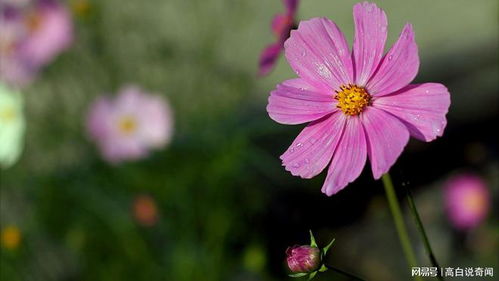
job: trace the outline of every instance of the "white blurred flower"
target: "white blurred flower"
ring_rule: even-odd
[[[8,88],[4,85],[0,83],[0,166],[3,168],[8,168],[16,162],[22,152],[23,146],[23,140],[25,129],[25,120],[23,112],[23,99],[21,94]]]

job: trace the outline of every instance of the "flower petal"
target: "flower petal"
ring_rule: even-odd
[[[394,115],[404,122],[408,128],[412,136],[424,141],[432,141],[438,136],[442,136],[444,130],[447,122],[445,116],[450,105],[450,95],[447,89],[444,85],[437,83],[426,83],[424,84],[413,84],[403,88],[397,92],[390,95],[377,98],[373,101],[373,106],[384,110]]]
[[[291,31],[290,37],[285,43],[285,54],[288,61],[297,75],[316,87],[328,91],[338,90],[341,85],[352,83],[352,78],[353,70],[347,42],[344,36],[335,23],[326,18],[315,18],[301,22],[297,30]]]
[[[112,114],[113,110],[111,101],[105,97],[100,97],[92,104],[88,113],[86,121],[86,125],[89,136],[94,139],[98,140],[107,139],[109,136],[110,126],[110,117]]]
[[[302,79],[298,78],[296,79],[288,80],[281,84],[277,85],[277,89],[271,92],[268,102],[267,110],[271,118],[277,122],[284,124],[298,124],[313,121],[319,119],[332,112],[339,110],[335,107],[336,101],[332,95],[327,95],[320,93],[320,91]]]
[[[379,179],[395,162],[403,150],[409,139],[409,134],[408,130],[404,124],[396,118],[384,111],[371,106],[366,109],[361,115],[361,120],[364,127],[367,138],[367,143],[368,153],[371,164],[373,175],[375,179]]]
[[[380,96],[392,93],[409,84],[414,79],[418,72],[419,64],[418,48],[415,41],[415,35],[411,24],[406,24],[398,40],[384,57],[378,70],[367,84],[367,88],[370,93],[375,96]]]
[[[283,0],[283,3],[287,11],[290,15],[294,15],[296,12],[298,4],[298,0]]]
[[[300,176],[303,178],[311,178],[320,173],[327,165],[330,161],[334,151],[341,136],[346,120],[345,115],[337,112],[313,122],[303,129],[285,153],[280,157],[286,169],[296,176]]]
[[[266,47],[262,52],[260,56],[259,63],[259,71],[258,75],[262,76],[266,75],[271,71],[275,64],[280,53],[282,48],[281,44],[277,43],[276,44],[272,44]]]
[[[355,84],[364,87],[370,78],[376,70],[382,58],[387,35],[387,20],[385,12],[379,8],[373,3],[363,2],[355,5],[353,9],[353,13],[355,25],[355,34],[352,54],[355,71]]]
[[[328,170],[328,174],[322,188],[322,192],[329,196],[335,194],[341,190],[360,175],[366,162],[367,154],[366,136],[359,117],[358,116],[348,118],[342,137],[336,149],[331,163]]]

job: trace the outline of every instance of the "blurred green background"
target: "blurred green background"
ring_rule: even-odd
[[[5,281],[30,280],[166,280],[174,281],[267,280],[288,280],[283,253],[288,246],[307,243],[308,229],[314,230],[321,245],[337,237],[329,258],[332,264],[372,280],[409,280],[409,275],[385,201],[380,183],[373,180],[369,169],[365,169],[361,178],[338,195],[330,198],[320,193],[324,174],[309,181],[293,177],[281,167],[279,157],[303,126],[284,126],[271,121],[265,110],[267,97],[275,84],[295,76],[283,57],[269,77],[257,78],[257,62],[261,50],[274,40],[269,27],[272,16],[284,10],[279,0],[238,1],[224,0],[150,0],[144,1],[88,0],[89,11],[74,15],[76,36],[73,46],[43,71],[37,81],[24,91],[28,126],[23,157],[14,167],[1,171],[0,206],[1,226],[17,225],[23,238],[16,249],[2,249],[0,257],[0,280]],[[484,224],[466,235],[453,231],[443,215],[441,184],[448,176],[461,171],[475,171],[486,179],[497,203],[499,172],[497,127],[498,107],[498,1],[441,0],[405,1],[375,1],[387,13],[389,21],[388,47],[395,41],[403,25],[408,21],[414,25],[421,61],[420,72],[416,80],[442,82],[450,88],[452,102],[446,136],[432,143],[412,142],[392,170],[396,185],[406,184],[413,190],[436,254],[443,266],[498,266],[499,229],[497,210],[493,210]],[[86,135],[84,122],[88,106],[99,94],[114,93],[129,82],[163,95],[171,102],[175,118],[173,143],[145,160],[112,166],[101,160],[95,146]],[[352,6],[357,1],[302,0],[298,12],[299,19],[323,16],[331,18],[343,29],[350,43],[353,35]],[[135,221],[132,212],[134,199],[141,194],[150,195],[157,203],[158,223],[152,226],[142,226]],[[412,224],[409,228],[422,265],[430,266]],[[317,280],[347,280],[331,271],[320,276]],[[66,2],[73,7],[77,0]]]

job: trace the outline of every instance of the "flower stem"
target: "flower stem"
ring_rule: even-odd
[[[407,198],[410,208],[412,214],[417,226],[419,232],[423,240],[425,248],[432,264],[434,268],[435,267],[440,268],[440,267],[432,250],[429,240],[422,222],[418,212],[411,192],[409,188],[406,188],[407,194]],[[438,275],[437,278],[442,281],[444,280],[442,276]]]
[[[383,185],[384,184],[386,195],[396,228],[402,248],[404,252],[409,267],[416,267],[417,264],[414,252],[412,248],[406,227],[403,218],[399,203],[398,202],[390,175],[387,173],[382,176]],[[422,281],[422,278],[418,276],[414,276],[414,280]]]
[[[325,265],[327,268],[338,273],[351,278],[355,280],[364,281],[366,281],[365,280],[359,277],[347,272],[337,268],[329,265]]]

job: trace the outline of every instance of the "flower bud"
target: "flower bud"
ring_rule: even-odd
[[[320,251],[317,247],[305,246],[294,246],[286,250],[287,258],[287,263],[290,270],[294,273],[305,273],[312,272],[317,270],[321,264],[321,256]]]

